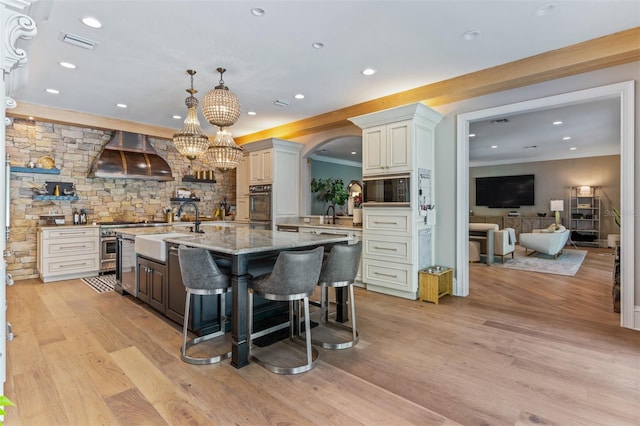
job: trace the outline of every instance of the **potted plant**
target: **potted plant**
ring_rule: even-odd
[[[317,198],[320,200],[333,206],[335,212],[336,205],[343,206],[346,202],[349,195],[344,185],[343,180],[338,178],[336,179],[331,178],[323,179],[314,179],[311,182],[311,189],[313,193],[318,193]]]

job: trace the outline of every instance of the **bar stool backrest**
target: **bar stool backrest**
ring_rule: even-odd
[[[321,283],[353,282],[358,272],[362,248],[362,241],[352,245],[334,245],[329,254],[323,263],[319,281]]]
[[[312,250],[302,251],[284,251],[279,254],[272,271],[268,276],[258,278],[252,283],[252,287],[259,292],[274,295],[284,296],[307,293],[312,293],[317,285],[321,267],[324,249],[323,247],[318,247]]]
[[[180,246],[178,252],[180,268],[184,285],[188,288],[194,290],[210,290],[225,289],[229,287],[230,283],[228,276],[222,273],[208,250],[201,248],[189,248],[184,246]]]

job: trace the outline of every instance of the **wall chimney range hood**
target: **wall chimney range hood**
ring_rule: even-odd
[[[116,131],[112,139],[106,144],[101,152],[94,161],[88,177],[139,179],[161,181],[173,181],[172,172],[167,162],[159,156],[148,140],[148,136],[124,131]]]

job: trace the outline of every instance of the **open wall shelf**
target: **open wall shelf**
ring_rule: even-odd
[[[60,169],[54,168],[49,169],[41,168],[33,168],[25,167],[11,166],[10,169],[11,172],[23,173],[46,174],[58,175],[61,173]]]

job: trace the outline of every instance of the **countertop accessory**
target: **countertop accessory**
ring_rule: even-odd
[[[40,157],[37,161],[37,165],[42,168],[47,169],[51,169],[55,167],[55,161],[52,157],[48,156],[42,156],[44,157]]]

